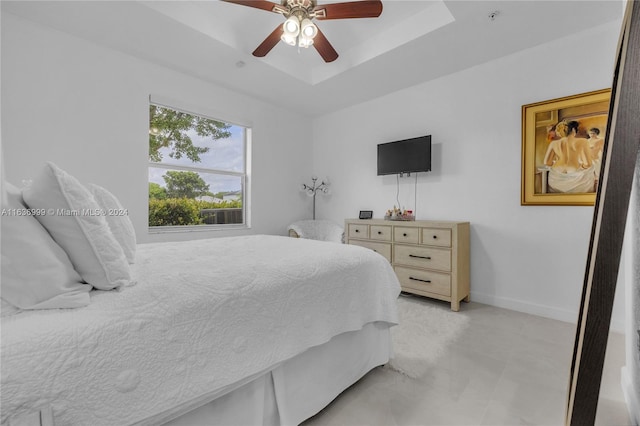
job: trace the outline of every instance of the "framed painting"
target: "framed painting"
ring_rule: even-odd
[[[522,130],[521,205],[593,205],[600,179],[604,138],[606,133],[611,89],[602,90],[535,103],[522,106]]]

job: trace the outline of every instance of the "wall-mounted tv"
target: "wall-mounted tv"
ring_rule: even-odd
[[[377,175],[383,175],[398,174],[416,172],[425,172],[431,170],[431,135],[419,137],[381,144],[377,145]]]

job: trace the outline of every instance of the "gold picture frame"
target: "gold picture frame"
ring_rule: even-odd
[[[602,161],[602,149],[606,132],[611,92],[610,88],[531,104],[522,106],[522,130],[521,205],[578,205],[589,206],[594,205]]]

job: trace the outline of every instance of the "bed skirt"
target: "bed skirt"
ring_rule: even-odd
[[[297,425],[318,413],[342,392],[361,378],[374,367],[386,364],[393,354],[388,322],[367,323],[361,330],[341,334],[322,345],[311,348],[301,354],[278,365],[267,371],[241,381],[211,394],[143,421],[139,425],[163,424],[172,426],[231,425]]]

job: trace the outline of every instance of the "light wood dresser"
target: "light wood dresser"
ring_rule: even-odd
[[[373,250],[385,257],[392,265],[399,280],[403,291],[450,302],[452,311],[459,311],[460,301],[469,301],[470,288],[469,241],[470,224],[466,222],[428,221],[390,221],[378,219],[362,220],[349,218],[345,222],[345,243],[362,246]]]

